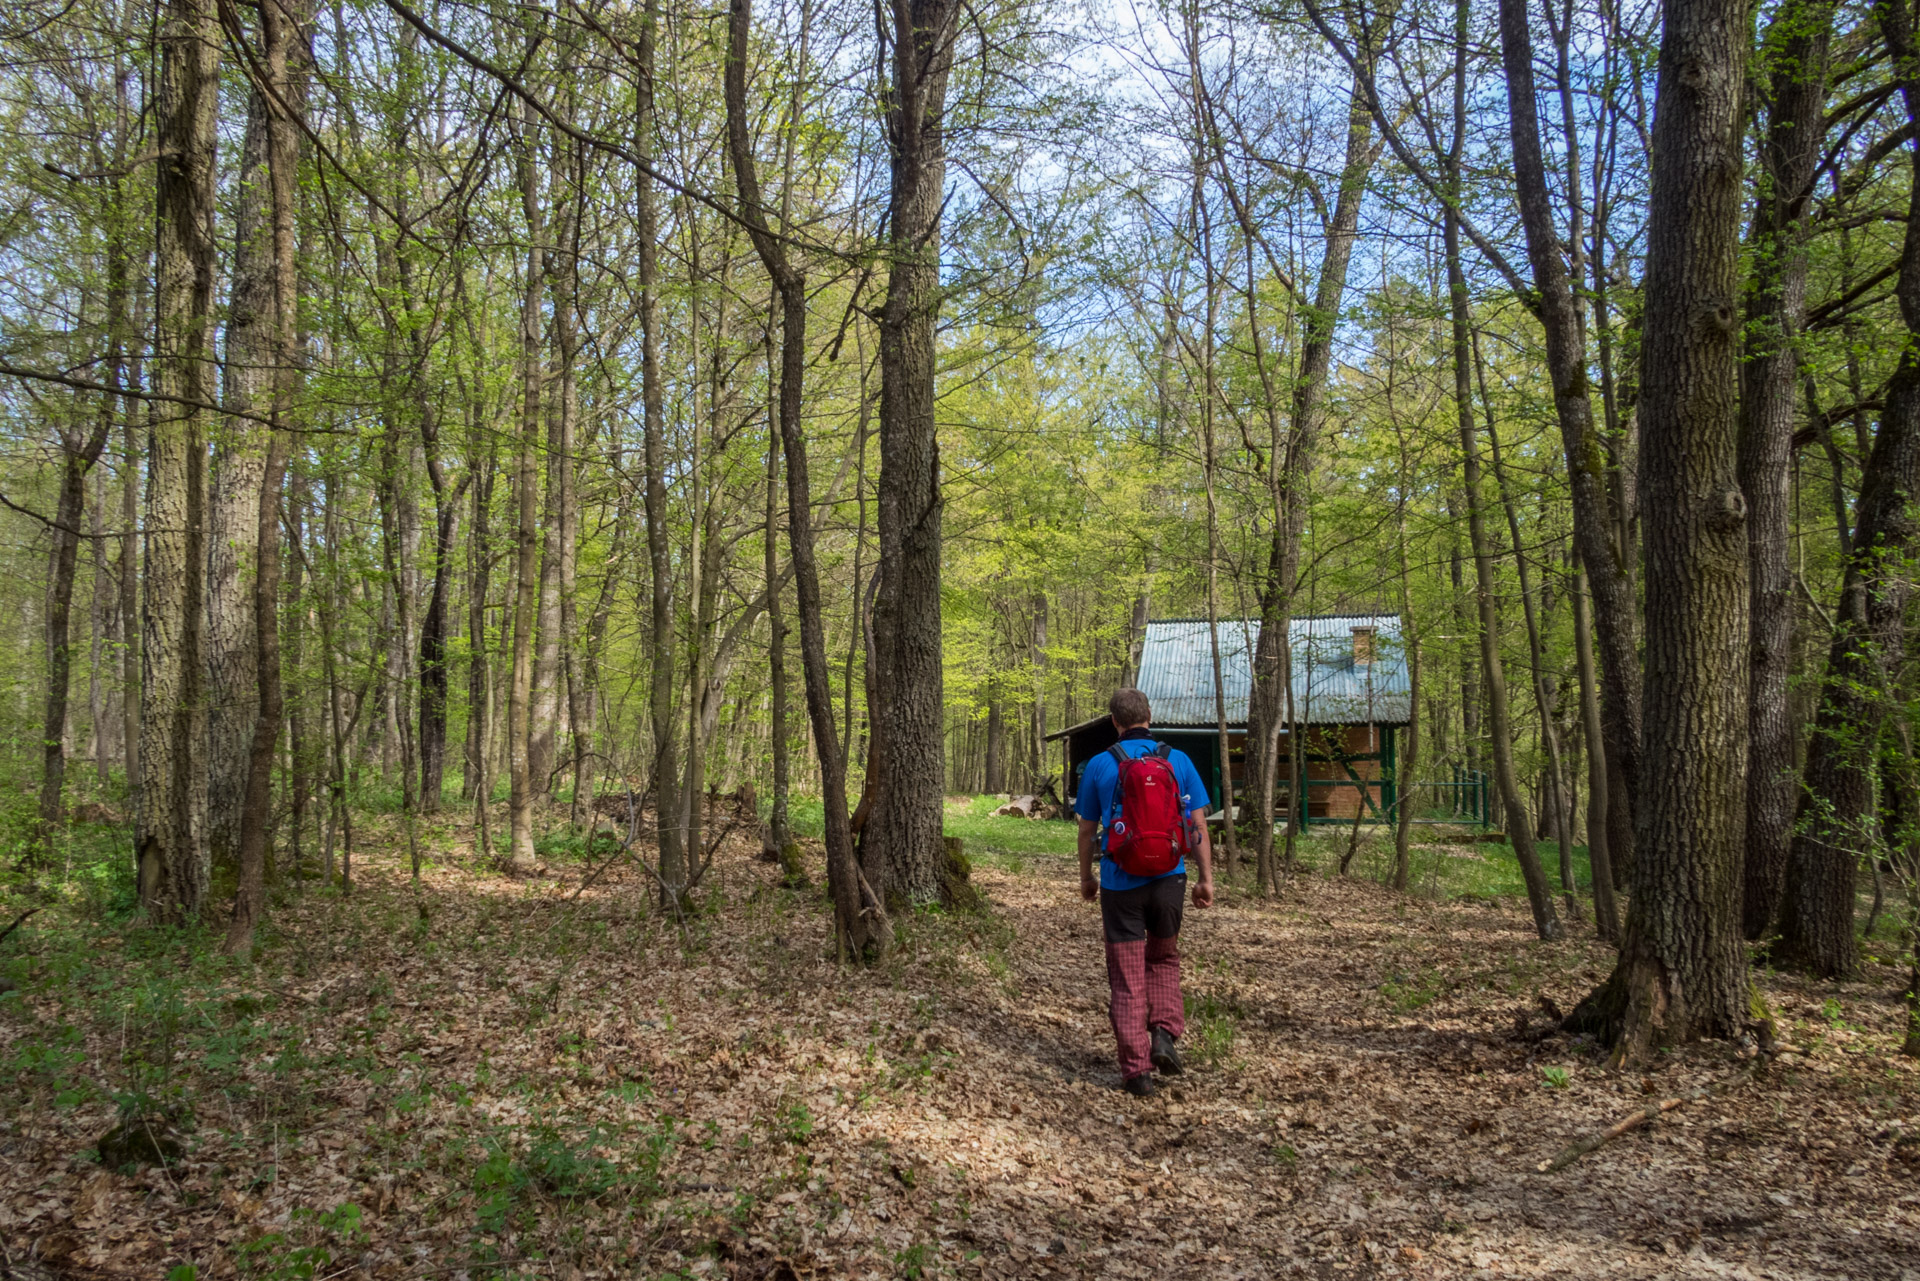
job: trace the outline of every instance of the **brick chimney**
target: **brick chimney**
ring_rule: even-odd
[[[1376,628],[1370,625],[1352,627],[1352,645],[1353,663],[1357,666],[1369,665],[1373,661],[1375,648]]]

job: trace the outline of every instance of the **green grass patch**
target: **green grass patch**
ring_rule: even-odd
[[[993,794],[948,798],[945,804],[944,832],[964,839],[969,858],[985,857],[989,863],[1017,872],[1025,869],[1022,860],[1031,856],[1073,859],[1076,850],[1077,824],[1071,820],[1044,820],[994,816],[992,812],[1004,802]],[[790,819],[795,835],[817,839],[824,834],[823,807],[818,799],[795,797],[791,803]]]
[[[1526,889],[1514,849],[1510,844],[1465,840],[1457,832],[1417,827],[1412,832],[1411,866],[1410,889],[1434,899],[1487,901],[1525,897]],[[1302,870],[1332,875],[1349,847],[1350,827],[1316,826],[1296,844],[1296,866]],[[1382,881],[1391,880],[1394,859],[1394,840],[1391,828],[1363,826],[1349,875]],[[1561,892],[1559,849],[1555,840],[1537,842],[1538,855],[1556,896]],[[1572,872],[1577,891],[1584,896],[1591,892],[1591,876],[1586,845],[1572,848]]]

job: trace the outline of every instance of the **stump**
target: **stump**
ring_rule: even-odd
[[[796,840],[790,840],[776,853],[783,872],[782,884],[791,889],[801,889],[810,884],[805,868],[803,846]]]
[[[971,865],[964,852],[964,838],[949,836],[944,838],[944,857],[941,871],[943,892],[948,906],[956,911],[975,912],[983,910],[986,905],[985,898],[970,881]]]

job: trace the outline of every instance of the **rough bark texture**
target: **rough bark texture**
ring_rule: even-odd
[[[237,839],[238,891],[224,947],[230,955],[250,958],[255,930],[266,914],[265,878],[271,815],[271,780],[283,715],[278,609],[281,574],[281,498],[292,438],[286,431],[298,388],[299,348],[295,215],[299,135],[290,114],[304,106],[306,78],[294,51],[306,48],[299,29],[306,20],[305,0],[264,0],[260,7],[261,71],[271,103],[257,89],[255,96],[265,109],[261,127],[265,138],[268,223],[271,421],[267,436],[261,487],[255,497],[255,573],[251,583],[256,717],[251,733]]]
[[[1614,859],[1632,861],[1634,790],[1641,748],[1641,667],[1635,639],[1635,597],[1632,574],[1633,549],[1617,536],[1620,526],[1608,494],[1605,454],[1594,423],[1582,326],[1555,219],[1542,152],[1533,67],[1533,49],[1526,0],[1500,0],[1500,27],[1516,191],[1537,298],[1536,313],[1542,325],[1555,404],[1568,470],[1575,540],[1590,577],[1599,650],[1607,765],[1617,803],[1608,807],[1606,834]]]
[[[883,895],[917,903],[943,899],[942,801],[945,777],[940,585],[942,508],[935,406],[935,321],[941,300],[940,223],[945,187],[945,102],[960,8],[953,0],[901,0],[890,9],[891,76],[881,94],[891,173],[888,215],[888,289],[879,316],[881,373],[879,515],[880,566],[873,620],[875,661],[874,762],[879,771],[862,845],[865,871]]]
[[[1647,588],[1642,771],[1638,787],[1631,902],[1619,961],[1611,979],[1576,1011],[1572,1023],[1598,1031],[1615,1045],[1617,1062],[1642,1058],[1657,1044],[1735,1035],[1749,1018],[1744,953],[1739,926],[1744,826],[1748,650],[1745,512],[1737,481],[1738,227],[1741,177],[1736,120],[1746,46],[1744,9],[1721,0],[1668,0],[1659,60],[1653,146],[1640,424]]]
[[[222,406],[229,412],[214,431],[208,517],[205,638],[208,802],[207,841],[215,865],[234,867],[249,768],[248,760],[257,714],[256,636],[253,591],[260,496],[266,465],[267,433],[259,429],[256,416],[269,410],[277,348],[274,258],[268,153],[269,104],[257,85],[248,95],[235,205],[231,292],[224,331],[226,344]]]
[[[204,422],[201,408],[214,394],[208,357],[216,255],[213,235],[220,37],[214,6],[206,0],[170,0],[160,22],[161,66],[153,105],[157,146],[154,369],[147,499],[140,734],[142,788],[137,809],[136,852],[140,901],[149,918],[161,922],[183,922],[199,913],[208,888],[203,650],[205,539]]]
[[[1810,740],[1775,954],[1780,961],[1827,977],[1848,974],[1858,964],[1854,922],[1856,870],[1862,854],[1875,854],[1874,762],[1889,706],[1899,696],[1891,683],[1905,649],[1904,620],[1916,527],[1912,502],[1920,486],[1920,334],[1920,143],[1919,139],[1908,146],[1914,174],[1896,292],[1907,335],[1865,467],[1822,696]],[[1895,71],[1910,124],[1920,122],[1920,51],[1915,48],[1912,11],[1904,0],[1887,0],[1878,7],[1879,25],[1894,55]]]
[[[1759,190],[1748,241],[1751,268],[1746,297],[1738,477],[1747,506],[1751,625],[1748,725],[1747,840],[1744,862],[1743,931],[1748,939],[1761,937],[1773,924],[1783,891],[1798,785],[1795,775],[1795,728],[1789,700],[1794,611],[1790,554],[1792,447],[1800,335],[1806,313],[1807,213],[1821,150],[1833,0],[1789,0],[1775,12],[1761,51],[1761,72],[1765,76],[1767,127],[1757,181]]]

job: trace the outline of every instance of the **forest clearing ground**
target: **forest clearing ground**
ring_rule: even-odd
[[[193,940],[68,917],[15,935],[4,964],[20,990],[0,999],[0,1241],[15,1260],[34,1251],[72,1277],[404,1277],[1465,1276],[1902,1278],[1920,1276],[1920,1079],[1897,1054],[1899,975],[1888,967],[1836,988],[1760,974],[1788,1039],[1811,1052],[1777,1060],[1745,1087],[1685,1107],[1549,1176],[1539,1164],[1647,1102],[1738,1074],[1732,1046],[1673,1054],[1654,1072],[1604,1073],[1591,1049],[1547,1032],[1540,997],[1567,1007],[1604,974],[1609,954],[1581,927],[1570,944],[1534,942],[1522,904],[1437,902],[1318,874],[1296,877],[1277,906],[1230,888],[1216,909],[1187,914],[1188,1074],[1144,1102],[1117,1091],[1096,909],[1077,900],[1072,860],[1027,841],[1025,852],[975,860],[989,915],[920,914],[903,923],[904,948],[871,972],[834,966],[820,888],[786,889],[743,839],[725,843],[683,938],[634,870],[619,866],[574,902],[584,862],[517,882],[473,867],[462,824],[428,824],[433,862],[416,890],[391,821],[380,821],[357,859],[354,896],[287,894],[252,972],[235,971]],[[123,1110],[176,1119],[182,1160],[128,1175],[101,1169],[92,1150]]]

